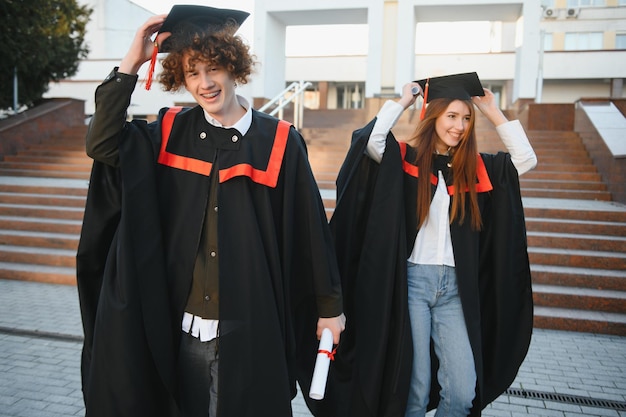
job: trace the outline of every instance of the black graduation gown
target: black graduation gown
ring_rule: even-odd
[[[254,110],[251,130],[234,145],[230,138],[237,131],[226,131],[216,148],[197,140],[199,131],[212,132],[199,106],[177,114],[165,150],[160,150],[163,110],[155,123],[127,122],[119,139],[119,169],[99,162],[94,163],[77,257],[77,276],[85,336],[82,365],[83,387],[87,416],[177,416],[176,361],[181,324],[208,199],[210,163],[216,156],[220,167],[218,233],[220,308],[220,354],[218,412],[220,416],[290,416],[296,378],[310,379],[315,358],[317,317],[333,317],[341,313],[340,284],[331,238],[321,199],[307,159],[303,138],[292,127],[281,144],[274,138],[278,120]],[[166,153],[170,161],[155,162]]]
[[[316,416],[404,416],[412,361],[412,345],[407,303],[406,263],[417,234],[416,213],[417,180],[415,176],[414,153],[410,147],[398,143],[390,132],[382,161],[379,165],[365,155],[365,146],[374,125],[374,121],[354,133],[352,145],[337,179],[337,204],[331,223],[341,274],[347,324],[332,367],[325,401],[313,405]],[[478,193],[483,226],[481,233],[470,230],[468,222],[451,224],[451,232],[459,290],[477,371],[477,394],[471,414],[476,415],[507,388],[514,379],[528,349],[532,330],[533,307],[524,217],[517,173],[507,153],[493,155],[481,154],[489,179],[483,178],[483,187],[491,183],[493,190]],[[437,361],[433,354],[433,383],[429,408],[435,408],[438,400],[436,376]]]

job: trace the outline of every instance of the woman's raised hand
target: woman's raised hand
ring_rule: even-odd
[[[496,126],[497,126],[508,121],[500,109],[498,103],[496,102],[495,95],[489,89],[483,88],[485,95],[483,96],[476,96],[471,99],[475,106]]]

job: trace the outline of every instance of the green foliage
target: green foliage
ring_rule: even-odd
[[[18,75],[18,104],[31,106],[39,101],[47,90],[49,83],[70,77],[77,72],[80,60],[87,56],[88,49],[84,42],[86,27],[92,10],[86,6],[79,6],[76,0],[1,0],[0,8],[0,109],[13,107],[13,81],[15,68]]]

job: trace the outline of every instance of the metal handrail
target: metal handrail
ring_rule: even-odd
[[[265,112],[272,106],[278,103],[276,106],[269,114],[273,116],[279,113],[278,118],[283,119],[283,110],[289,103],[294,102],[294,119],[293,123],[295,128],[299,130],[302,126],[304,103],[302,97],[306,88],[312,86],[312,82],[299,81],[301,82],[293,82],[274,98],[263,105],[259,110],[260,111]],[[286,95],[293,90],[291,97]]]

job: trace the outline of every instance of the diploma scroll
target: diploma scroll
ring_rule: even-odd
[[[309,395],[309,397],[315,400],[320,400],[324,398],[325,391],[329,368],[333,353],[333,338],[332,333],[328,328],[324,328],[322,333],[311,384]]]

